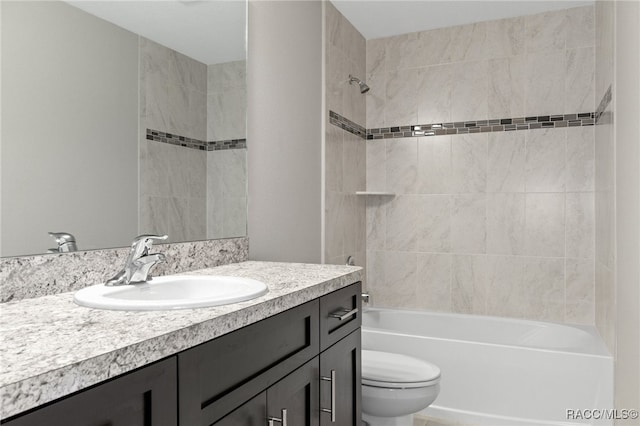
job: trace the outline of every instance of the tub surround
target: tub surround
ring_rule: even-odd
[[[119,248],[68,253],[5,258],[0,258],[0,303],[61,293],[78,290],[85,287],[103,282],[114,275],[123,267],[130,248]],[[248,237],[154,245],[154,251],[165,254],[168,261],[153,268],[153,274],[157,276],[180,273],[232,263],[242,262],[248,260]]]
[[[261,262],[250,261],[194,271],[189,274],[198,275],[216,274],[252,278],[266,282],[270,293],[254,300],[225,306],[188,310],[144,312],[126,312],[88,309],[74,304],[71,292],[6,303],[2,305],[0,345],[3,349],[3,364],[11,367],[0,372],[1,418],[14,415],[174,354],[311,300],[361,280],[361,267]]]

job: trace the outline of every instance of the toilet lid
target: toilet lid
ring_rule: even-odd
[[[362,350],[362,383],[371,386],[398,388],[412,388],[429,386],[437,383],[440,378],[440,369],[433,364],[419,359],[400,354],[368,350]]]

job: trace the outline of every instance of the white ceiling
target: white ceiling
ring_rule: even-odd
[[[535,14],[548,11],[593,4],[593,1],[574,0],[566,1],[535,1],[527,0],[479,1],[457,0],[440,1],[424,0],[331,0],[336,7],[360,32],[367,39],[372,39],[407,33],[484,21]]]
[[[182,53],[206,64],[222,63],[246,58],[246,0],[67,0],[68,3],[85,11]],[[481,1],[453,0],[443,1],[419,0],[330,0],[338,9],[361,33],[367,39],[371,39],[431,29],[531,14],[589,4],[594,1],[574,0],[563,1],[525,0]]]
[[[68,3],[98,17],[178,51],[205,64],[221,63],[246,59],[246,3],[242,0],[156,0],[130,1],[72,0]]]

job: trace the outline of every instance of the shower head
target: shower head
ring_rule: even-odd
[[[354,82],[358,84],[360,88],[360,92],[363,94],[369,91],[370,87],[358,78],[351,75],[349,75],[349,84],[353,84]]]

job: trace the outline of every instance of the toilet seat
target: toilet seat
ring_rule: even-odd
[[[441,373],[439,368],[433,364],[419,359],[400,354],[368,350],[362,350],[362,384],[368,386],[387,388],[399,389],[427,387],[439,383]]]

